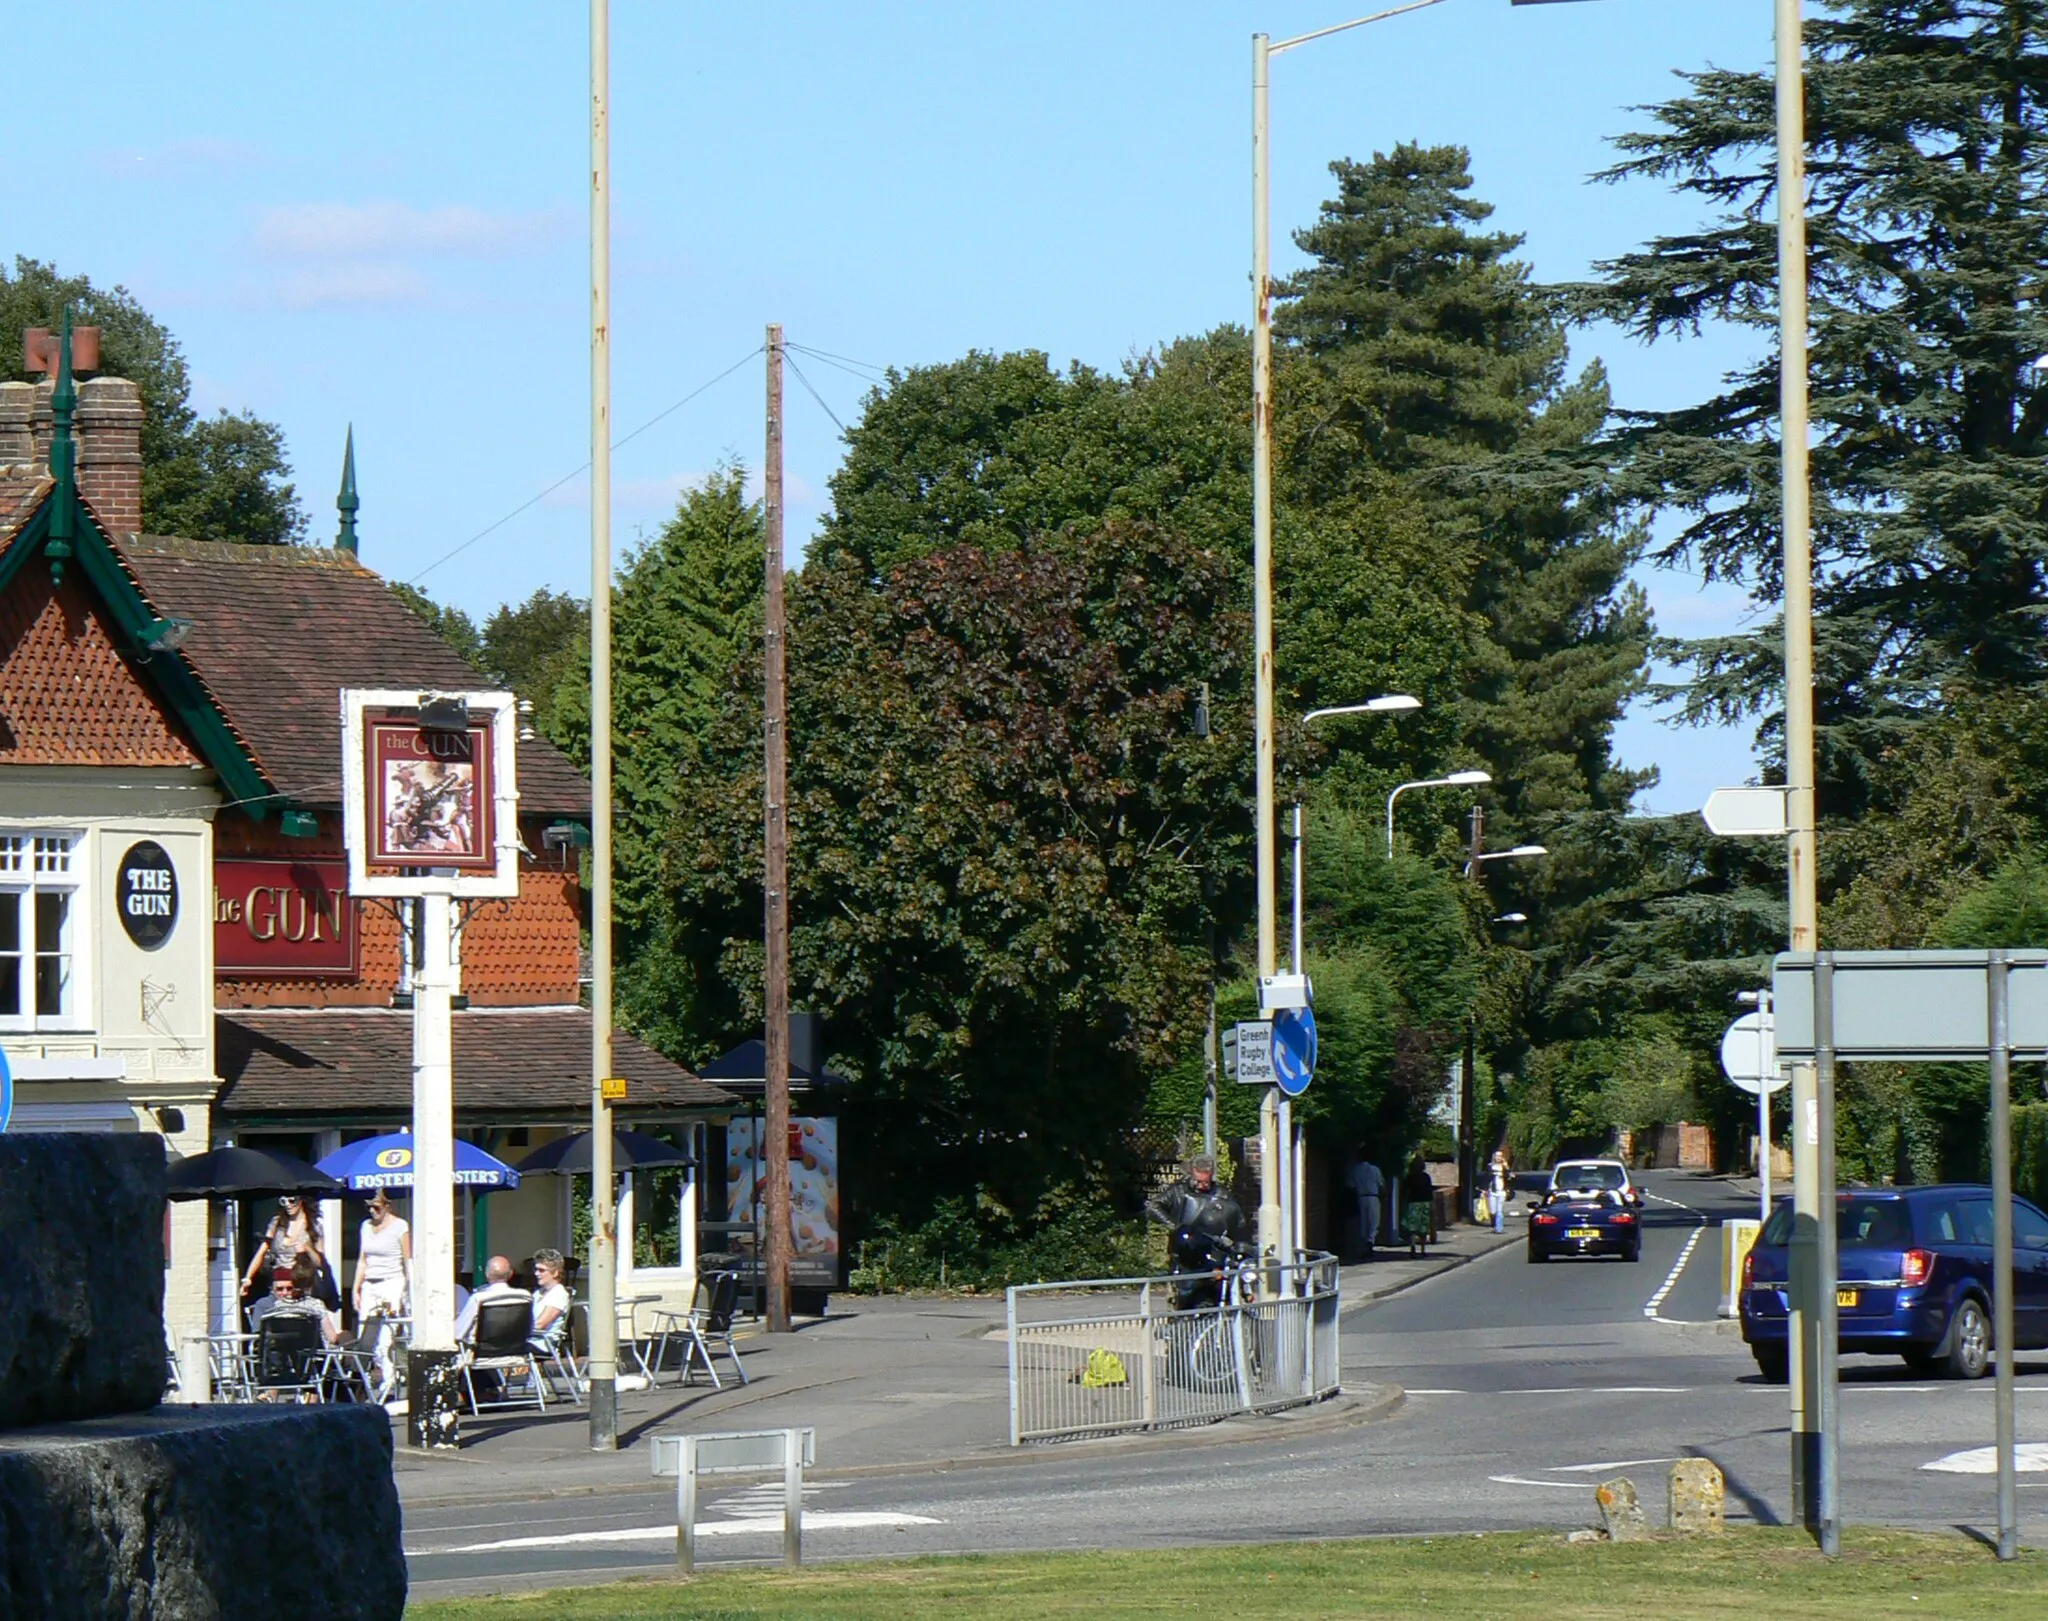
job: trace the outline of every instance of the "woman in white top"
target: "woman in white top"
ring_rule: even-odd
[[[561,1251],[549,1248],[536,1251],[533,1257],[535,1286],[533,1302],[534,1339],[552,1349],[559,1344],[568,1327],[568,1316],[571,1298],[563,1279],[565,1264]]]
[[[372,1196],[359,1235],[359,1257],[352,1290],[359,1335],[371,1334],[384,1387],[389,1388],[393,1373],[389,1351],[393,1337],[391,1319],[405,1315],[412,1252],[408,1223],[396,1214],[387,1193],[380,1188]]]

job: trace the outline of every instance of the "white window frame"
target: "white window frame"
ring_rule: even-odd
[[[19,1013],[0,1015],[0,1030],[25,1033],[75,1032],[93,1028],[89,977],[91,938],[90,918],[89,845],[85,831],[76,828],[0,824],[0,894],[20,898]],[[66,962],[65,1005],[56,1015],[36,1013],[37,947],[36,895],[61,892],[67,901],[59,952]]]

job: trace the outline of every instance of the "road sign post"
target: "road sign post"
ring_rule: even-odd
[[[1785,953],[1774,962],[1773,994],[1780,1058],[1811,1061],[1818,1082],[1811,1117],[1801,1120],[1795,1093],[1795,1133],[1810,1136],[1819,1177],[1817,1209],[1830,1213],[1835,1202],[1834,1079],[1839,1060],[1988,1061],[1990,1069],[1996,1456],[1998,1476],[1998,1557],[2012,1560],[2018,1549],[2013,1381],[2014,1371],[2010,1077],[2011,1057],[2048,1057],[2048,952],[1995,950]],[[1810,1512],[1830,1553],[1839,1535],[1837,1340],[1837,1238],[1832,1218],[1814,1223],[1819,1275],[1818,1343],[1820,1432],[1811,1447]]]
[[[1778,1066],[1773,1015],[1769,990],[1758,992],[1759,1009],[1736,1019],[1724,1034],[1721,1046],[1721,1064],[1732,1084],[1758,1098],[1758,1158],[1760,1189],[1760,1222],[1769,1220],[1771,1201],[1770,1137],[1771,1131],[1770,1096],[1788,1083],[1789,1075]]]
[[[1275,1077],[1272,1058],[1273,1022],[1266,1020],[1239,1022],[1223,1034],[1224,1073],[1239,1084],[1264,1086],[1274,1084]]]

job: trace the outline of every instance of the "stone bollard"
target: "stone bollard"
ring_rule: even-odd
[[[1603,1528],[1611,1541],[1620,1542],[1646,1539],[1649,1531],[1635,1485],[1628,1477],[1617,1477],[1598,1486],[1595,1494]]]
[[[1669,1519],[1672,1530],[1684,1533],[1720,1534],[1725,1530],[1724,1506],[1725,1482],[1722,1471],[1709,1459],[1694,1458],[1679,1461],[1672,1466],[1670,1473]]]

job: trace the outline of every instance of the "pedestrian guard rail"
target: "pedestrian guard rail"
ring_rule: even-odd
[[[1011,1444],[1190,1426],[1247,1413],[1271,1412],[1331,1397],[1340,1391],[1338,1265],[1335,1257],[1317,1252],[1287,1266],[1262,1266],[1257,1299],[1219,1307],[1175,1310],[1173,1276],[1080,1280],[1013,1286],[1006,1292]]]

